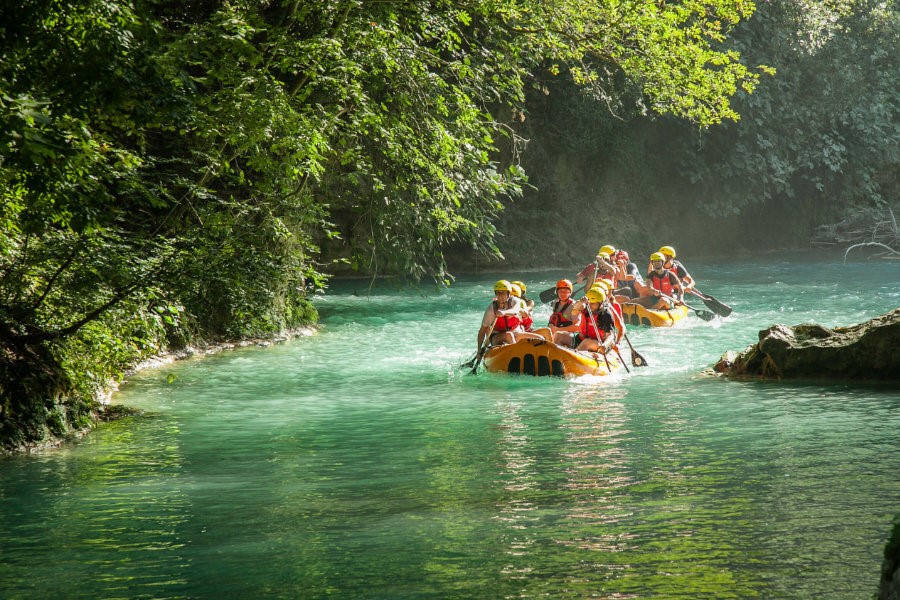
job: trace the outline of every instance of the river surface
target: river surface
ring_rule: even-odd
[[[669,330],[630,327],[629,338],[651,366],[607,378],[565,379],[469,373],[457,367],[474,354],[476,329],[497,275],[463,278],[443,293],[368,287],[366,281],[339,281],[317,303],[324,324],[319,334],[268,348],[248,348],[145,371],[131,378],[113,400],[145,410],[145,414],[102,426],[90,435],[58,450],[0,460],[0,599],[17,598],[736,598],[832,599],[871,598],[878,585],[883,547],[900,504],[900,392],[895,386],[724,381],[699,374],[728,349],[742,350],[772,323],[850,325],[900,307],[900,263],[799,263],[766,261],[688,264],[706,292],[735,307],[732,316],[707,323],[693,316]],[[533,297],[567,272],[519,273]],[[535,322],[545,324],[550,308],[541,306]]]

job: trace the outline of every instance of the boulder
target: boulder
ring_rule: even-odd
[[[881,581],[877,598],[879,600],[900,600],[900,516],[898,516],[889,540],[885,548]]]
[[[739,353],[728,352],[714,365],[714,370],[727,376],[742,377],[892,381],[900,381],[900,308],[858,325],[831,329],[817,324],[802,324],[791,327],[778,324],[759,332],[759,342]]]

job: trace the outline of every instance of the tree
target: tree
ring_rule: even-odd
[[[757,78],[733,52],[714,49],[733,25],[754,8],[743,0],[686,0],[682,2],[599,3],[571,0],[433,0],[429,2],[347,0],[198,3],[170,3],[163,0],[18,1],[0,8],[0,57],[0,362],[42,361],[50,371],[83,368],[82,354],[102,356],[100,373],[111,373],[128,359],[188,333],[232,337],[270,332],[314,318],[306,296],[324,285],[331,265],[322,263],[321,245],[359,271],[449,281],[442,251],[453,242],[497,255],[495,220],[506,202],[519,194],[526,180],[518,161],[524,145],[514,126],[525,113],[525,90],[562,73],[614,104],[627,81],[650,110],[686,117],[703,126],[738,117],[728,102],[737,89],[752,90]]]

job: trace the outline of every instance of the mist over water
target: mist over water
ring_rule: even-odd
[[[900,306],[900,264],[761,261],[688,264],[702,290],[735,307],[732,316],[707,323],[692,316],[670,330],[631,327],[628,336],[651,366],[607,378],[545,379],[478,373],[457,368],[475,352],[477,327],[498,274],[463,278],[443,292],[424,293],[379,286],[368,292],[368,281],[340,281],[317,303],[324,325],[317,335],[266,349],[250,348],[183,362],[133,376],[114,401],[146,410],[146,415],[102,426],[88,437],[54,452],[0,460],[0,598],[248,598],[473,598],[534,597],[863,599],[875,593],[891,518],[900,512],[900,392],[895,386],[724,381],[699,374],[727,350],[741,350],[770,324],[815,322],[828,326],[852,325]],[[533,298],[567,272],[518,273]],[[537,306],[535,322],[546,324],[550,306]]]

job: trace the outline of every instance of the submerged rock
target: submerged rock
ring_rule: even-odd
[[[815,324],[804,324],[791,327],[779,324],[759,332],[759,343],[750,346],[740,353],[728,352],[713,366],[716,372],[735,377],[750,376],[781,378],[900,381],[900,308],[861,324],[831,329]]]

